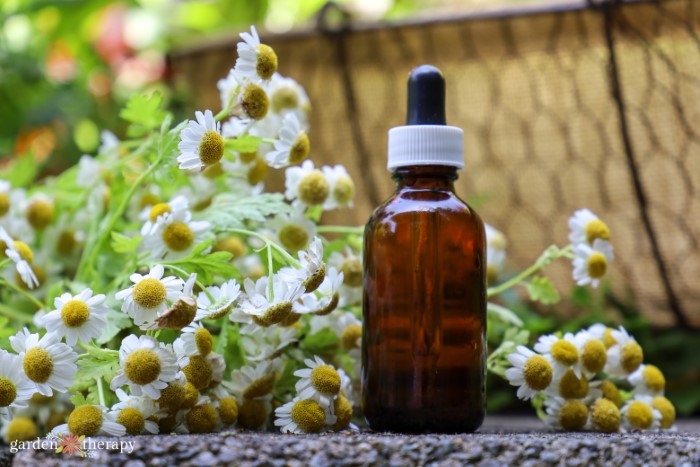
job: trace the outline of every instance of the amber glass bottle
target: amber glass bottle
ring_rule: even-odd
[[[409,80],[408,126],[391,129],[389,139],[389,167],[397,184],[395,194],[374,212],[365,229],[362,363],[363,409],[367,421],[374,430],[409,432],[472,432],[481,425],[485,411],[484,383],[486,303],[484,226],[478,215],[455,194],[453,183],[463,163],[463,138],[461,129],[446,126],[444,119],[444,80],[439,70],[429,66],[422,66],[412,71]]]

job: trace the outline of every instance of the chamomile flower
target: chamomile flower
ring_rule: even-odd
[[[330,210],[338,208],[352,207],[355,194],[355,184],[345,168],[341,165],[336,165],[332,167],[325,166],[321,169],[330,186],[330,193],[323,205],[324,210]]]
[[[646,397],[643,396],[627,402],[620,411],[624,425],[629,429],[634,430],[655,430],[659,428],[661,424],[662,416],[661,412],[653,407],[653,398],[648,396]]]
[[[661,396],[657,396],[652,399],[652,407],[661,413],[660,428],[665,429],[671,428],[676,418],[676,411],[674,405],[665,397]]]
[[[195,318],[198,310],[196,301],[193,293],[193,289],[196,282],[196,273],[192,273],[185,283],[181,296],[164,312],[153,322],[149,329],[172,329],[179,330],[191,324]]]
[[[314,313],[321,316],[327,315],[332,312],[338,307],[341,300],[341,290],[344,277],[342,272],[338,272],[335,267],[330,267],[321,284],[315,292],[318,296]]]
[[[618,408],[622,408],[622,396],[619,389],[613,381],[607,379],[605,380],[591,382],[591,387],[595,389],[600,390],[602,397],[614,403]]]
[[[578,332],[575,336],[576,347],[580,350],[580,355],[583,372],[589,376],[595,375],[604,369],[607,359],[607,350],[602,340],[597,338],[591,333],[585,330]]]
[[[148,419],[157,413],[156,407],[153,401],[147,398],[128,395],[121,389],[117,389],[115,393],[120,401],[112,406],[112,415],[117,423],[125,427],[126,434],[130,435],[149,434],[158,434],[158,424]]]
[[[234,71],[232,75],[239,83],[238,93],[234,99],[234,104],[230,112],[238,117],[229,120],[226,126],[226,130],[224,134],[228,137],[237,137],[246,132],[259,122],[267,117],[270,106],[269,96],[267,93],[267,86],[262,82],[251,80],[244,76],[238,74]]]
[[[166,203],[157,202],[144,207],[140,214],[140,219],[146,221],[142,227],[141,232],[142,236],[150,235],[156,226],[157,221],[161,218],[170,213],[177,213],[188,210],[189,204],[189,200],[183,195],[176,196]]]
[[[278,378],[278,373],[280,361],[276,359],[261,362],[254,366],[247,365],[233,371],[231,375],[230,381],[224,381],[222,384],[234,394],[238,397],[249,399],[254,399],[267,396],[271,393]]]
[[[21,241],[12,239],[2,226],[0,229],[0,257],[5,256],[14,262],[17,273],[22,281],[31,289],[40,285],[39,281],[32,267],[34,256],[30,247],[25,243]]]
[[[60,337],[65,337],[66,342],[70,347],[75,346],[78,340],[87,344],[91,339],[99,337],[106,324],[106,315],[110,308],[103,305],[106,297],[102,294],[94,295],[90,288],[84,290],[79,294],[74,296],[67,292],[54,299],[55,309],[44,316],[43,320],[47,331],[56,333]]]
[[[621,325],[618,330],[613,330],[611,334],[616,343],[607,350],[607,362],[605,368],[605,372],[614,377],[625,377],[637,370],[643,361],[643,351],[641,347],[632,336],[631,337]]]
[[[275,73],[270,82],[269,89],[269,93],[271,104],[271,109],[274,114],[286,115],[291,112],[295,113],[300,122],[305,126],[308,113],[310,110],[310,101],[303,87],[292,78],[282,76],[278,73]]]
[[[161,343],[152,337],[129,335],[122,341],[119,352],[120,369],[115,375],[110,385],[113,390],[128,384],[133,395],[140,396],[144,394],[154,400],[160,398],[161,390],[167,387],[169,382],[176,379],[178,371],[177,361],[171,347]]]
[[[262,398],[250,399],[243,399],[239,405],[238,422],[238,427],[251,430],[258,430],[264,428],[267,423],[268,418],[272,408],[271,402],[272,396],[269,395]]]
[[[505,267],[507,240],[504,234],[489,224],[485,224],[487,261],[487,282],[491,285],[496,283],[500,274],[504,271]]]
[[[8,444],[15,442],[28,441],[35,440],[39,434],[39,430],[37,425],[31,417],[23,416],[15,416],[11,420],[4,423],[0,429],[0,437]]]
[[[146,276],[136,273],[131,275],[130,280],[135,284],[115,294],[116,300],[123,300],[122,310],[134,319],[134,324],[143,327],[149,325],[168,307],[167,302],[176,300],[180,297],[184,283],[181,279],[171,276],[163,278],[164,269],[162,265],[155,265]]]
[[[648,364],[640,364],[638,368],[627,377],[629,383],[634,386],[634,391],[636,395],[663,396],[666,382],[663,373],[656,366]]]
[[[261,43],[255,27],[251,25],[251,33],[244,32],[239,35],[243,41],[237,44],[238,58],[235,65],[234,70],[244,76],[252,80],[258,79],[269,80],[273,76],[277,69],[278,61],[277,56],[273,49],[269,46]]]
[[[597,238],[604,241],[609,241],[610,237],[610,232],[608,226],[593,213],[587,209],[581,209],[576,211],[568,221],[570,231],[569,236],[569,240],[574,244],[586,243],[592,246]]]
[[[250,333],[242,334],[242,343],[248,360],[255,362],[276,358],[288,347],[298,341],[297,335],[299,331],[293,327],[286,328],[282,327],[272,327],[268,328],[256,327]]]
[[[296,398],[275,410],[276,417],[274,424],[279,427],[281,432],[298,434],[305,433],[317,433],[323,430],[325,426],[336,422],[336,417],[333,415],[316,400],[312,399],[305,399],[301,397]]]
[[[222,356],[210,351],[207,355],[202,355],[198,353],[193,355],[182,354],[178,355],[178,362],[188,382],[201,391],[209,388],[213,381],[221,381],[225,367],[225,362]],[[177,350],[184,350],[180,348]]]
[[[512,353],[507,357],[513,367],[506,370],[505,375],[512,386],[519,386],[517,393],[518,398],[525,400],[530,399],[548,388],[553,379],[553,368],[549,357],[539,355],[524,346],[517,346],[516,352]]]
[[[11,183],[5,180],[0,179],[0,218],[2,218],[9,213],[12,206],[11,191]]]
[[[613,254],[612,247],[607,241],[596,238],[591,246],[585,243],[575,244],[573,249],[576,256],[573,260],[573,277],[578,285],[584,285],[591,284],[592,287],[596,287],[600,284],[600,279],[605,276],[609,264],[613,259]]]
[[[545,355],[550,355],[555,375],[561,375],[571,368],[577,377],[581,377],[581,372],[580,351],[574,335],[570,333],[566,333],[562,338],[552,335],[541,336],[538,340],[534,347],[535,351]]]
[[[57,426],[51,431],[51,435],[60,437],[69,433],[76,436],[84,436],[88,437],[99,436],[122,436],[126,434],[126,428],[122,425],[113,420],[113,415],[106,413],[107,408],[96,405],[83,405],[74,409],[69,416],[67,423]]]
[[[39,334],[33,334],[26,328],[10,338],[11,347],[20,355],[25,375],[36,384],[36,391],[45,396],[51,396],[53,391],[64,392],[74,384],[74,378],[77,371],[76,361],[79,356],[67,344],[61,343],[58,335],[50,332],[39,338]]]
[[[182,329],[182,334],[174,341],[173,346],[175,353],[179,356],[189,356],[196,355],[207,356],[212,352],[213,346],[213,338],[210,332],[200,323],[195,323]]]
[[[328,265],[337,268],[343,275],[343,284],[349,287],[358,288],[363,285],[363,269],[362,258],[354,253],[350,247],[346,247],[342,252],[332,252],[328,259]]]
[[[219,418],[223,426],[226,427],[233,425],[238,421],[238,404],[236,399],[230,396],[226,396],[219,399],[214,405],[218,412]]]
[[[617,343],[612,335],[613,329],[601,323],[596,323],[588,328],[587,331],[591,334],[597,339],[601,340],[607,349],[608,349]]]
[[[294,372],[294,375],[300,377],[300,379],[295,386],[300,398],[305,399],[313,399],[317,401],[324,407],[328,407],[332,406],[332,402],[339,393],[341,388],[341,379],[337,370],[332,365],[326,364],[320,357],[316,356],[312,359],[305,359],[304,362],[308,368],[301,369]]]
[[[210,229],[211,225],[208,221],[192,221],[192,214],[188,211],[180,211],[172,213],[168,213],[159,218],[151,231],[143,240],[143,249],[150,252],[152,257],[159,259],[177,259],[188,255],[192,248],[203,239],[203,235]]]
[[[76,180],[79,186],[87,187],[93,185],[100,179],[101,175],[102,167],[99,161],[95,158],[85,153],[80,159],[78,165],[78,172],[76,176]]]
[[[208,433],[214,431],[219,421],[218,418],[218,414],[214,406],[208,397],[201,397],[197,404],[188,411],[185,416],[185,424],[189,433]]]
[[[0,350],[0,419],[4,419],[8,420],[12,418],[14,409],[22,409],[27,407],[27,402],[32,396],[36,390],[35,386],[26,376],[23,371],[21,358],[4,350]]]
[[[560,397],[553,397],[545,400],[545,404],[547,416],[545,420],[547,424],[556,429],[571,431],[579,431],[584,429],[588,422],[589,410],[585,403],[578,399],[564,399]]]
[[[218,286],[211,286],[206,288],[207,292],[200,292],[197,299],[197,304],[198,310],[195,319],[197,321],[204,319],[218,319],[225,316],[232,310],[234,305],[241,295],[240,286],[235,279],[231,279]]]
[[[290,167],[285,170],[285,198],[292,200],[294,205],[303,206],[314,206],[323,205],[330,195],[330,184],[326,177],[321,170],[315,169],[313,161],[307,160],[299,167]]]
[[[310,150],[310,141],[306,132],[302,127],[297,115],[293,113],[289,113],[283,118],[282,127],[279,133],[279,137],[274,144],[274,149],[266,154],[266,160],[269,165],[274,168],[282,168],[291,165],[298,165],[308,157]]]
[[[326,266],[323,260],[323,246],[320,238],[315,237],[308,249],[299,251],[298,255],[300,268],[284,267],[279,272],[280,277],[287,283],[296,283],[301,285],[306,293],[314,292],[322,283],[326,274]]]
[[[221,160],[224,154],[224,139],[221,133],[220,123],[215,121],[213,114],[208,108],[204,113],[199,111],[195,112],[196,121],[190,120],[186,128],[181,131],[181,140],[178,146],[181,154],[177,158],[180,169],[199,169],[213,164]]]
[[[301,209],[294,209],[293,213],[287,214],[288,213],[279,214],[272,218],[268,224],[275,232],[280,244],[286,249],[291,252],[296,252],[307,247],[316,234],[316,225],[306,217]]]
[[[39,231],[45,229],[54,220],[55,210],[53,199],[42,193],[37,193],[25,202],[25,208],[24,210],[26,218],[29,223],[34,230]]]
[[[271,287],[269,287],[269,279],[267,275],[254,282],[250,279],[243,281],[246,295],[239,305],[240,311],[248,316],[258,325],[266,327],[278,323],[286,318],[292,310],[293,302],[302,295],[303,289],[300,284],[293,284],[289,285],[278,276],[274,274]]]
[[[551,383],[546,392],[550,395],[567,399],[588,399],[602,397],[602,391],[598,389],[591,389],[588,378],[582,374],[577,376],[572,369],[568,369],[564,373],[558,374],[555,372]]]
[[[610,400],[603,398],[599,398],[594,402],[590,408],[589,428],[604,433],[613,433],[619,431],[621,420],[621,416],[620,411],[616,405]]]

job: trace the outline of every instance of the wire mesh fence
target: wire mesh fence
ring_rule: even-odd
[[[612,272],[613,296],[625,301],[633,297],[641,310],[656,326],[700,327],[700,249],[700,26],[700,4],[694,0],[636,1],[595,1],[557,4],[545,10],[513,10],[420,23],[364,27],[347,23],[331,29],[323,24],[314,32],[263,37],[279,54],[282,73],[303,83],[312,100],[312,157],[317,164],[343,163],[359,185],[354,211],[328,214],[324,221],[363,224],[373,209],[389,196],[394,186],[386,169],[386,130],[403,123],[407,72],[417,64],[430,63],[442,68],[448,83],[448,123],[464,128],[467,165],[457,184],[458,193],[468,199],[476,199],[481,217],[508,235],[510,264],[525,267],[550,243],[566,244],[568,218],[575,209],[588,206],[610,225],[616,256]],[[225,75],[236,59],[234,40],[178,53],[171,58],[174,77],[187,83],[196,93],[196,108],[219,106],[216,81]],[[562,288],[571,287],[570,266],[559,263],[548,270]],[[283,174],[276,173],[270,182],[280,184]]]

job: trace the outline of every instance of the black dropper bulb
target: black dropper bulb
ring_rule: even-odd
[[[429,65],[422,65],[413,69],[409,74],[408,85],[407,125],[446,125],[445,108],[445,81],[441,71],[436,67]]]

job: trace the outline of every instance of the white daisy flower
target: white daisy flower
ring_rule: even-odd
[[[234,69],[238,73],[252,80],[260,79],[265,80],[269,80],[277,70],[278,60],[274,50],[270,47],[261,43],[255,27],[251,25],[251,33],[245,32],[240,34],[241,39],[245,42],[238,42],[237,47],[238,57]]]
[[[18,240],[13,240],[4,228],[0,226],[0,253],[12,260],[15,265],[16,270],[22,281],[30,288],[34,288],[39,286],[39,281],[32,267],[34,256],[30,247],[25,243]]]
[[[296,397],[291,401],[275,410],[276,417],[274,424],[279,427],[281,432],[298,434],[305,433],[317,433],[323,430],[325,426],[334,424],[336,421],[336,417],[330,413],[328,407],[324,407],[317,401],[313,399],[304,399],[301,397]]]
[[[362,258],[354,253],[350,247],[346,247],[342,252],[335,252],[331,253],[328,259],[328,265],[337,268],[337,270],[343,274],[343,284],[348,287],[357,288],[361,287],[363,283],[363,267]]]
[[[257,326],[250,333],[242,334],[242,342],[246,355],[248,361],[256,362],[275,358],[280,355],[288,347],[298,341],[297,335],[299,331],[293,327],[286,328],[284,327],[275,327],[265,328]]]
[[[25,213],[26,219],[33,229],[37,231],[41,231],[50,225],[54,218],[55,209],[53,200],[48,196],[42,193],[37,193],[25,201],[21,211]]]
[[[342,165],[335,165],[334,167],[324,166],[322,171],[330,186],[330,194],[323,205],[324,210],[330,210],[338,208],[352,207],[355,194],[355,184],[350,176]]]
[[[158,218],[155,225],[149,234],[143,238],[142,249],[150,252],[152,257],[159,259],[177,259],[187,256],[194,246],[203,240],[203,235],[212,227],[208,221],[192,221],[192,214],[188,211],[177,211],[179,212],[168,213]]]
[[[169,213],[176,213],[188,210],[189,204],[188,198],[183,195],[176,196],[166,203],[155,203],[144,208],[138,217],[145,222],[141,230],[141,235],[144,236],[150,235],[156,226],[157,221]]]
[[[568,221],[570,230],[569,239],[574,245],[584,243],[592,246],[597,238],[608,242],[610,238],[610,233],[607,225],[588,209],[581,209],[576,211]]]
[[[244,281],[245,297],[239,304],[237,310],[250,317],[256,324],[266,327],[278,323],[286,318],[292,310],[293,302],[303,294],[303,289],[300,284],[288,284],[277,275],[273,275],[272,287],[269,287],[269,276],[262,277],[255,282],[248,278]],[[231,321],[240,320],[240,313],[231,313]]]
[[[43,317],[45,328],[50,332],[54,332],[61,337],[65,337],[66,343],[71,347],[75,346],[78,340],[87,343],[92,339],[100,336],[106,324],[106,315],[110,308],[102,305],[106,297],[102,294],[93,296],[92,290],[88,288],[76,296],[66,293],[54,299],[55,309]]]
[[[74,409],[68,417],[68,422],[57,426],[51,430],[50,436],[55,437],[59,437],[70,434],[77,436],[84,436],[88,437],[99,436],[122,436],[126,434],[126,430],[124,426],[116,422],[113,415],[106,412],[107,408],[99,405],[83,405]]]
[[[218,319],[228,314],[232,309],[237,300],[241,295],[240,286],[235,279],[231,279],[219,286],[213,286],[207,287],[208,295],[205,291],[200,292],[197,298],[197,304],[198,310],[195,319],[197,321],[204,319]]]
[[[123,390],[119,388],[115,392],[120,402],[113,405],[111,415],[118,424],[124,426],[128,435],[151,434],[158,434],[158,424],[148,419],[157,413],[157,409],[154,401],[146,398],[126,394]]]
[[[286,213],[278,214],[269,221],[268,226],[273,229],[280,244],[286,249],[291,252],[296,252],[308,246],[310,242],[316,235],[316,227],[315,223],[306,217],[302,209],[294,209],[292,213]]]
[[[594,376],[603,370],[607,361],[607,349],[602,339],[595,337],[595,335],[586,330],[580,330],[575,336],[576,347],[580,350],[580,356],[582,367],[582,371],[588,376]]]
[[[163,278],[164,269],[162,265],[155,265],[146,276],[136,273],[131,275],[130,279],[134,285],[117,293],[114,297],[118,300],[123,300],[122,311],[131,316],[135,324],[143,329],[154,321],[168,306],[168,301],[175,301],[181,296],[184,283],[181,279],[171,276]]]
[[[196,121],[190,120],[186,128],[181,131],[181,140],[178,146],[181,154],[177,158],[180,169],[199,169],[218,162],[224,156],[224,140],[220,130],[220,123],[215,121],[213,114],[208,108],[204,113],[199,111],[195,112]]]
[[[282,168],[290,165],[296,165],[302,162],[308,157],[310,150],[310,141],[306,131],[304,131],[298,118],[295,113],[288,113],[283,119],[279,137],[274,144],[274,149],[266,154],[266,160],[269,165],[274,168]]]
[[[326,275],[326,266],[323,260],[323,245],[319,237],[315,237],[309,246],[307,250],[300,250],[298,254],[300,268],[284,267],[278,273],[282,279],[289,284],[298,284],[302,286],[305,293],[310,293],[315,291],[322,283]]]
[[[197,355],[206,356],[212,352],[213,346],[213,339],[211,333],[200,323],[194,323],[182,329],[182,334],[173,342],[173,349],[178,357]]]
[[[312,399],[317,401],[324,407],[332,407],[333,400],[337,397],[340,392],[341,386],[341,379],[337,370],[331,365],[326,364],[320,357],[315,356],[314,360],[305,358],[304,362],[308,368],[301,369],[294,372],[294,375],[300,377],[300,380],[296,383],[295,387],[301,399]]]
[[[597,339],[601,340],[604,344],[606,348],[610,348],[617,343],[612,335],[613,329],[608,326],[601,323],[596,323],[588,328],[587,331]]]
[[[237,91],[239,86],[239,83],[232,69],[227,76],[217,81],[217,87],[220,93],[221,107],[222,109],[226,109],[232,102],[233,98],[237,95]]]
[[[663,396],[664,394],[666,380],[662,372],[656,366],[648,364],[640,364],[638,368],[627,377],[629,383],[634,386],[634,391],[636,395]]]
[[[321,170],[315,169],[313,161],[305,160],[300,167],[290,167],[285,170],[285,197],[293,202],[294,206],[311,206],[324,205],[330,194],[330,184],[326,177]]]
[[[137,396],[145,395],[155,400],[160,398],[161,390],[168,386],[168,382],[175,380],[179,370],[176,357],[171,347],[161,343],[149,336],[139,336],[129,335],[122,341],[119,352],[121,370],[116,373],[110,385],[111,389],[115,390],[123,385],[128,384],[132,393]]]
[[[538,393],[547,389],[552,381],[553,375],[553,369],[550,359],[551,357],[539,355],[524,346],[517,346],[516,352],[512,353],[507,357],[513,367],[506,370],[505,375],[511,385],[518,386],[517,397],[524,400],[530,399],[537,395]]]
[[[37,392],[46,396],[51,396],[53,391],[64,392],[74,384],[74,378],[77,371],[76,361],[79,356],[67,344],[61,343],[58,335],[50,332],[39,339],[39,335],[30,333],[28,329],[25,329],[10,337],[10,343],[12,347],[19,355],[22,360],[24,372],[29,379],[35,383]]]
[[[607,362],[605,368],[605,372],[609,375],[615,377],[625,377],[637,370],[643,361],[643,351],[641,347],[632,336],[631,337],[621,325],[618,330],[613,330],[611,333],[616,344],[607,349]]]
[[[9,213],[12,206],[11,191],[11,182],[1,179],[0,180],[0,218],[2,218]]]
[[[641,396],[627,402],[620,411],[624,426],[631,430],[657,430],[661,427],[662,413],[653,406],[653,398],[648,396]]]
[[[592,247],[585,243],[574,244],[574,252],[576,256],[573,260],[573,277],[578,285],[582,285],[591,284],[592,287],[596,287],[600,284],[600,279],[606,274],[609,264],[613,259],[613,255],[612,246],[606,241],[599,239],[595,239]]]
[[[580,399],[586,401],[590,401],[603,396],[602,390],[589,384],[589,379],[583,374],[577,376],[575,372],[571,368],[561,373],[555,372],[552,380],[549,386],[545,392],[549,395],[566,399]]]
[[[577,377],[581,377],[580,349],[573,333],[566,333],[562,338],[552,335],[545,335],[540,337],[534,347],[535,351],[546,356],[551,356],[551,362],[553,366],[555,376],[561,375],[571,368]]]
[[[322,283],[315,292],[319,297],[317,305],[319,305],[315,312],[317,315],[327,315],[336,309],[339,305],[341,297],[340,291],[342,287],[344,276],[342,272],[338,272],[335,267],[330,267]]]
[[[158,317],[148,329],[170,329],[179,330],[191,324],[195,318],[197,313],[197,306],[195,298],[193,294],[193,289],[196,282],[196,273],[192,273],[185,283],[181,296],[164,312]]]
[[[295,113],[303,128],[306,128],[307,116],[310,111],[310,101],[308,96],[303,87],[292,78],[285,77],[278,73],[275,73],[270,82],[269,89],[269,93],[271,104],[271,109],[274,114],[285,115],[289,113]]]
[[[504,234],[489,224],[485,224],[487,259],[487,282],[491,285],[496,283],[499,275],[505,270],[505,265],[507,241]]]
[[[280,359],[274,359],[261,362],[254,366],[247,365],[235,370],[231,374],[230,381],[224,381],[222,384],[238,398],[254,399],[268,396],[272,391],[277,381],[280,363]]]
[[[23,409],[27,407],[27,402],[36,391],[35,385],[27,377],[24,373],[22,366],[22,361],[19,356],[11,354],[5,350],[0,350],[0,419],[10,420],[13,416],[13,409]]]
[[[588,423],[589,414],[589,410],[586,404],[582,401],[578,399],[566,399],[559,397],[552,397],[545,400],[545,406],[547,415],[545,422],[550,426],[556,429],[568,431],[582,431]]]
[[[193,211],[197,212],[205,209],[211,205],[214,197],[217,193],[217,184],[215,178],[219,175],[215,175],[220,168],[223,174],[223,165],[220,163],[209,167],[202,173],[196,173],[188,176],[189,184],[178,190],[178,194],[187,198],[190,202]]]

